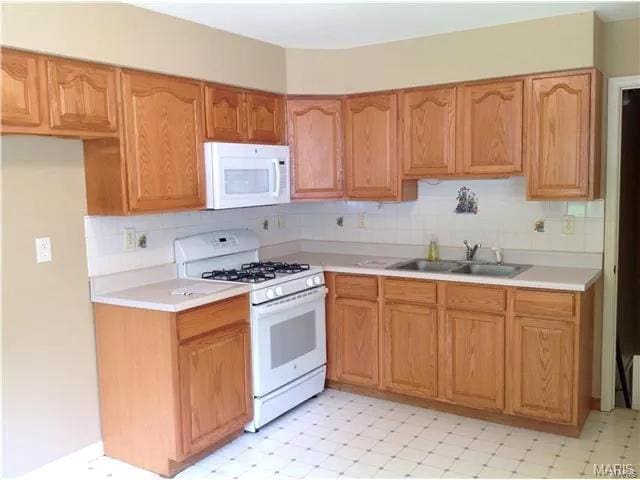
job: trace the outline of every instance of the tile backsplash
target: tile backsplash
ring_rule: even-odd
[[[93,276],[173,262],[173,239],[196,233],[229,228],[251,228],[257,232],[263,246],[299,239],[350,241],[423,245],[435,234],[442,246],[461,246],[464,239],[490,247],[497,244],[500,248],[582,252],[603,252],[604,202],[526,201],[525,180],[519,176],[507,179],[460,181],[419,181],[419,198],[414,202],[388,203],[349,201],[327,202],[302,202],[277,206],[125,217],[85,217],[89,274]],[[457,193],[462,186],[467,186],[477,195],[478,214],[455,214]],[[124,250],[123,228],[133,228],[138,234],[147,233],[147,249]],[[575,214],[575,234],[561,234],[562,216]],[[544,221],[544,232],[537,232],[534,227],[539,220]]]

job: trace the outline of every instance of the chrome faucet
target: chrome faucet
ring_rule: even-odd
[[[504,254],[503,250],[497,247],[493,247],[492,249],[495,254],[496,258],[496,262],[499,266],[504,264]]]
[[[464,240],[464,244],[466,248],[466,260],[468,261],[472,261],[479,248],[481,248],[481,244],[475,244],[472,248],[469,244],[467,240]]]

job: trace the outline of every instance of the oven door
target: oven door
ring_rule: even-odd
[[[322,286],[267,303],[252,307],[252,338],[253,382],[254,396],[260,397],[265,395],[319,367],[326,364],[325,299],[326,288]]]

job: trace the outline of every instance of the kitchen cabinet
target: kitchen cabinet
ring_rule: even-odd
[[[242,433],[245,425],[252,417],[250,357],[249,310],[248,295],[244,294],[178,313],[132,308],[106,304],[95,304],[96,333],[101,421],[105,455],[170,477]]]
[[[50,124],[51,129],[84,130],[117,133],[117,93],[116,80],[117,74],[114,68],[54,58],[47,58],[45,62]]]
[[[108,140],[85,140],[85,171],[89,214],[123,214],[195,209],[201,208],[205,205],[202,87],[200,83],[177,78],[129,71],[124,71],[121,78],[123,105],[123,135],[120,139]]]
[[[461,160],[460,173],[464,175],[522,174],[523,95],[523,80],[518,80],[468,84],[460,86],[459,111],[462,126],[459,133],[460,155]]]
[[[2,49],[0,57],[0,63],[2,75],[1,90],[1,120],[3,132],[12,133],[29,133],[31,128],[40,126],[44,120],[41,108],[41,89],[38,70],[41,60],[39,56],[24,52]]]
[[[507,399],[506,411],[512,414],[563,424],[582,424],[588,413],[591,394],[591,367],[593,344],[593,326],[594,288],[578,293],[518,289],[514,292],[513,311],[507,330]]]
[[[342,99],[321,98],[288,98],[286,103],[287,107],[288,143],[290,147],[292,199],[342,198],[344,194],[343,181],[343,157],[344,149],[343,138]]]
[[[600,169],[601,75],[596,69],[528,77],[526,87],[526,149],[528,176],[528,198],[536,200],[553,199],[591,199],[600,197]]]
[[[183,444],[183,453],[187,455],[198,451],[242,427],[251,418],[250,355],[250,334],[248,325],[243,325],[207,335],[178,346]]]
[[[212,140],[226,142],[238,142],[245,141],[247,137],[247,122],[246,95],[245,91],[236,88],[214,85],[207,85],[205,88],[206,134],[207,139]]]
[[[246,93],[247,111],[247,140],[251,143],[270,143],[279,144],[284,142],[284,100],[282,96],[273,94],[252,92]]]
[[[399,92],[400,114],[400,130],[402,137],[402,158],[404,174],[408,176],[427,177],[455,174],[456,170],[456,96],[457,88],[453,86],[442,88],[427,88]]]
[[[340,380],[347,381],[354,384],[376,386],[378,382],[378,305],[376,301],[345,298],[337,298],[335,306],[335,319],[337,331],[338,355],[337,375]]]
[[[355,199],[388,200],[408,200],[417,198],[417,185],[415,180],[404,180],[401,176],[401,170],[398,157],[398,140],[397,93],[382,93],[378,94],[349,96],[345,101],[345,156],[346,164],[345,169],[346,189],[347,197]]]

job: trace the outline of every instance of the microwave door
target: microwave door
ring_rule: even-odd
[[[225,158],[221,170],[219,189],[222,191],[221,206],[223,208],[273,204],[274,193],[279,176],[272,160],[259,159]]]

